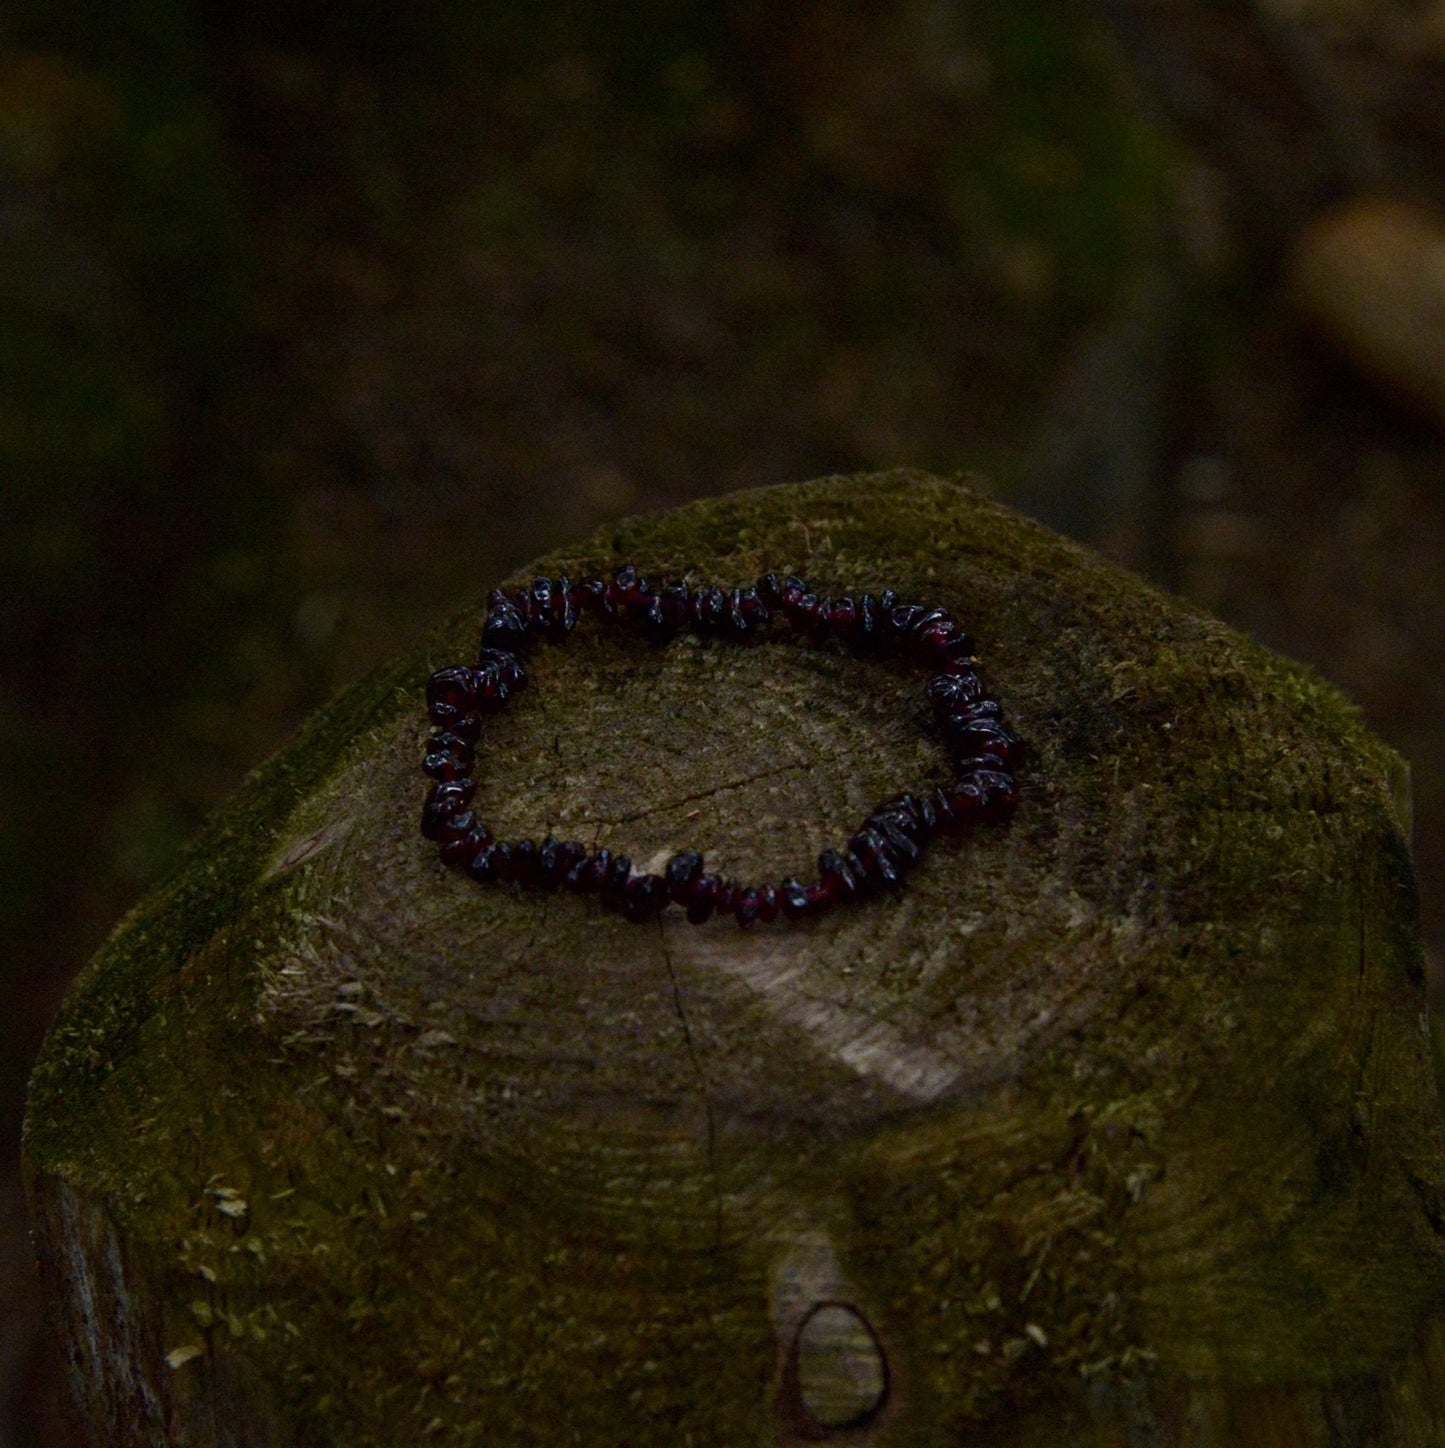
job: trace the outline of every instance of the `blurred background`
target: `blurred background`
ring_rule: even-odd
[[[32,1275],[17,1168],[25,1076],[68,979],[210,810],[316,706],[533,554],[620,515],[732,489],[892,465],[983,471],[998,494],[1322,671],[1414,765],[1417,855],[1429,941],[1445,924],[1445,221],[1445,0],[597,0],[541,6],[516,0],[252,0],[11,0],[0,19],[0,1250],[0,1445],[74,1445]]]

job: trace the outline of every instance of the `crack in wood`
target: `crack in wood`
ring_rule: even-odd
[[[716,1120],[707,1081],[682,1001],[681,988],[667,944],[666,935],[659,926],[660,950],[671,988],[673,1003],[683,1034],[685,1049],[698,1084],[703,1106],[706,1126],[706,1152],[708,1173],[713,1189],[715,1228],[715,1247],[721,1251],[723,1240],[722,1202],[718,1179],[716,1156]]]

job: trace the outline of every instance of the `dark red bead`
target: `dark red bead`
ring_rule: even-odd
[[[867,827],[882,838],[892,855],[899,870],[906,870],[918,863],[923,853],[922,847],[915,838],[905,819],[894,815],[873,815],[867,822]]]
[[[611,852],[604,848],[589,857],[577,862],[568,873],[564,880],[565,888],[578,893],[586,893],[600,890],[610,871],[612,860]]]
[[[810,914],[821,912],[834,902],[835,898],[832,885],[821,882],[815,882],[808,885],[805,890],[806,912]]]
[[[673,855],[666,866],[665,876],[672,899],[681,904],[686,904],[691,897],[693,886],[703,870],[703,855],[694,851],[684,851]]]
[[[736,608],[750,631],[755,632],[766,628],[771,621],[771,610],[754,587],[738,590]]]
[[[426,688],[426,696],[429,709],[437,703],[447,704],[463,713],[474,707],[476,692],[476,682],[471,669],[465,666],[457,665],[438,670],[429,679]]]
[[[902,872],[895,857],[886,853],[878,853],[867,863],[867,881],[873,887],[888,890],[895,890],[901,887],[902,879]]]
[[[792,920],[808,914],[809,906],[806,887],[795,877],[787,877],[781,881],[778,887],[782,913]]]
[[[456,833],[453,827],[453,820],[465,811],[462,806],[445,801],[440,803],[429,801],[424,805],[421,817],[421,832],[424,838],[440,843],[455,837]]]
[[[481,722],[479,715],[471,713],[462,716],[442,726],[444,732],[456,737],[470,747],[475,747],[480,736]]]
[[[495,713],[504,708],[509,699],[514,686],[512,681],[521,670],[489,659],[473,671],[476,707],[480,712]],[[515,660],[515,656],[499,650],[483,650],[484,655]]]
[[[448,807],[451,813],[455,813],[474,799],[476,786],[470,778],[459,780],[439,782],[433,785],[428,792],[425,803],[429,806]]]
[[[881,849],[886,850],[882,835],[876,834],[865,825],[856,834],[850,835],[844,857],[851,856],[861,868],[858,873],[860,885],[867,881],[867,863]]]
[[[548,614],[541,622],[549,638],[556,642],[563,642],[574,629],[578,620],[578,609],[570,581],[564,574],[552,581]]]
[[[903,822],[913,835],[918,838],[926,837],[927,831],[918,812],[920,798],[908,793],[889,798],[877,805],[870,813],[869,819],[882,818],[893,818]]]
[[[520,600],[500,588],[495,588],[487,595],[487,610],[491,611],[504,606],[515,608],[521,606],[525,608],[530,607],[530,600],[524,598]]]
[[[845,596],[831,601],[824,611],[824,620],[832,635],[846,643],[852,642],[856,635],[858,626],[858,608],[853,598]]]
[[[493,856],[497,879],[506,882],[513,882],[516,878],[515,857],[519,842],[515,841],[497,841],[493,846]]]
[[[514,692],[520,691],[526,684],[525,670],[517,654],[507,650],[492,648],[485,648],[480,651],[477,667],[479,671],[485,670]]]
[[[733,905],[733,912],[740,927],[747,928],[754,924],[759,916],[759,901],[757,889],[746,888],[737,892]]]
[[[885,805],[874,808],[864,820],[862,828],[871,829],[880,834],[884,834],[883,825],[888,824],[901,831],[912,841],[917,835],[916,824],[906,802],[911,800],[911,796],[903,796],[897,801],[890,801]]]
[[[900,831],[921,848],[927,841],[930,832],[922,825],[916,810],[917,799],[909,793],[886,800],[874,808],[865,821],[865,827],[880,829],[886,824]]]
[[[820,648],[832,635],[830,616],[833,600],[825,596],[817,599],[814,605],[810,608],[805,600],[802,610],[804,640],[809,647]]]
[[[807,592],[800,596],[791,606],[785,601],[784,607],[788,623],[795,631],[802,632],[811,629],[817,622],[821,605],[821,601],[815,593]]]
[[[504,599],[492,606],[482,632],[482,642],[484,647],[513,651],[525,641],[528,631],[528,623],[514,603]]]
[[[740,590],[734,589],[727,596],[727,605],[721,627],[724,636],[735,643],[745,643],[749,641],[752,629],[742,611]]]
[[[940,786],[930,793],[928,799],[933,809],[940,829],[947,829],[955,826],[960,822],[953,809],[948,786]]]
[[[664,643],[686,628],[690,620],[689,603],[689,590],[684,583],[674,583],[665,586],[653,597],[643,617],[644,632],[655,642]]]
[[[861,859],[887,847],[881,837],[865,825],[848,840],[847,850]]]
[[[961,669],[977,663],[974,641],[969,635],[962,633],[937,643],[932,646],[928,662],[934,666],[950,669]]]
[[[444,846],[461,840],[479,824],[475,815],[469,808],[457,812],[446,814],[436,811],[432,816],[433,833],[428,836]],[[427,834],[427,817],[424,809],[423,835]]]
[[[448,752],[461,757],[475,757],[474,740],[469,740],[454,731],[440,731],[427,739],[424,753]]]
[[[425,756],[422,766],[423,772],[438,781],[454,781],[468,776],[474,765],[474,756],[469,750],[464,758],[449,751],[442,750],[429,753]]]
[[[640,584],[639,595],[636,602],[630,606],[628,612],[630,617],[640,622],[646,618],[653,604],[659,596],[648,580],[643,579]]]
[[[948,669],[960,664],[965,664],[973,658],[974,648],[972,639],[950,620],[946,618],[921,628],[911,637],[913,653],[924,662],[934,667]]]
[[[828,607],[832,599],[821,598],[816,594],[805,594],[787,619],[794,633],[799,634],[810,649],[817,649],[828,641]]]
[[[607,587],[606,598],[620,611],[635,614],[650,602],[653,590],[647,579],[640,575],[634,565],[624,565],[615,570],[612,583]]]
[[[947,792],[956,818],[977,817],[991,821],[1006,819],[1019,801],[1019,788],[1012,775],[997,767],[998,761],[990,756],[966,761],[957,783]]]
[[[757,891],[759,919],[764,923],[771,923],[776,919],[779,913],[781,903],[776,888],[768,884]]]
[[[474,824],[465,834],[448,841],[442,845],[439,855],[443,863],[450,868],[463,868],[469,865],[478,853],[493,842],[492,832],[484,825]],[[453,826],[459,825],[462,817],[453,820]]]
[[[779,602],[785,613],[791,615],[800,605],[803,598],[811,593],[805,581],[793,574],[783,580],[780,591]]]
[[[545,630],[551,625],[554,597],[554,582],[550,578],[539,576],[533,578],[529,591],[528,617],[533,625]]]
[[[693,626],[701,632],[712,631],[722,627],[727,619],[728,609],[727,594],[720,587],[710,586],[696,590],[691,597],[690,608]]]
[[[549,835],[538,844],[536,866],[537,888],[549,891],[559,887],[566,872],[560,854],[561,842]]]
[[[643,617],[642,622],[644,634],[654,643],[664,643],[674,636],[676,630],[669,625],[660,598],[654,597]]]
[[[983,792],[973,780],[942,787],[948,801],[951,824],[959,826],[981,820],[985,816]]]
[[[880,886],[879,881],[870,878],[868,868],[860,857],[850,849],[843,851],[843,860],[856,885],[859,897],[865,896]],[[835,900],[839,898],[838,881],[825,879],[824,883],[828,884]]]
[[[585,580],[574,589],[579,607],[606,620],[615,619],[617,612],[616,605],[611,596],[608,583],[600,578],[594,577]]]
[[[440,728],[458,732],[464,727],[464,721],[472,716],[452,705],[438,702],[428,706],[428,715],[433,724]]]
[[[713,873],[704,873],[694,880],[688,900],[686,914],[689,922],[696,925],[706,922],[713,913],[717,905],[718,892],[722,882],[721,877]]]
[[[931,838],[937,831],[939,823],[935,807],[929,796],[920,796],[913,799],[911,809],[914,817],[918,820],[920,829],[924,838]]]
[[[531,848],[520,852],[522,856],[518,876],[519,881],[526,889],[535,891],[548,889],[544,860],[544,853],[548,840],[532,842],[525,842]]]
[[[513,651],[494,648],[485,648],[479,651],[478,668],[496,669],[499,678],[515,691],[521,689],[525,683],[525,672],[519,656]]]
[[[730,878],[723,878],[717,886],[715,894],[716,909],[721,913],[730,913],[734,908],[736,900],[741,891],[738,882]]]
[[[945,624],[956,627],[951,615],[946,609],[937,607],[930,609],[920,609],[908,626],[908,631],[915,637],[920,637],[927,631],[940,624]]]
[[[1002,709],[998,702],[992,698],[983,697],[969,703],[960,703],[946,711],[940,709],[939,716],[940,726],[951,727],[952,721],[958,721],[960,725],[984,721],[1002,722]]]
[[[623,891],[631,874],[631,861],[630,856],[619,854],[613,857],[601,885],[600,897],[603,907],[607,909],[619,909]]]
[[[1012,773],[1003,769],[997,756],[981,753],[971,756],[957,755],[954,760],[954,767],[959,777],[977,770],[991,772]]]
[[[778,608],[782,602],[782,590],[783,586],[776,573],[771,572],[760,577],[755,583],[755,591],[765,606],[769,609]]]
[[[894,607],[888,615],[888,625],[893,634],[908,635],[918,622],[928,613],[922,606],[911,604],[901,604]]]
[[[941,716],[955,713],[962,707],[973,705],[983,700],[983,686],[981,677],[974,671],[970,669],[943,673],[931,678],[925,689],[925,694],[937,714]]]
[[[498,679],[491,679],[484,684],[479,695],[480,711],[488,713],[497,713],[504,709],[510,700],[511,692],[510,688]]]
[[[884,837],[872,828],[864,827],[848,841],[848,852],[858,860],[863,880],[869,887],[893,889],[901,882],[897,858]]]
[[[606,586],[607,596],[614,605],[620,605],[628,602],[637,585],[638,575],[635,565],[625,564],[615,568],[612,579]]]
[[[856,898],[859,890],[859,883],[841,855],[832,849],[821,852],[817,862],[821,881],[827,886],[832,899],[844,903],[849,902]]]
[[[964,757],[988,755],[1002,765],[1011,765],[1018,757],[1022,749],[1021,743],[1013,733],[999,722],[990,720],[958,721],[944,721],[943,732],[951,748]]]
[[[528,591],[531,606],[527,616],[533,630],[557,641],[565,639],[576,620],[576,613],[570,614],[570,622],[563,626],[569,615],[570,600],[568,596],[572,586],[566,578],[534,578]]]
[[[629,922],[638,923],[657,917],[668,902],[667,884],[660,876],[648,873],[631,877],[626,883],[622,892],[622,913]]]
[[[686,627],[690,618],[690,604],[691,592],[686,583],[679,580],[664,586],[658,594],[669,623],[679,630]]]
[[[540,885],[539,847],[535,841],[529,839],[513,842],[507,877],[513,880],[526,890],[537,890]]]
[[[496,856],[496,845],[488,845],[479,850],[464,867],[469,877],[480,883],[491,883],[497,879]]]
[[[874,595],[866,593],[857,601],[857,618],[854,639],[854,646],[861,651],[877,643],[883,634],[885,626],[884,612],[878,600]]]

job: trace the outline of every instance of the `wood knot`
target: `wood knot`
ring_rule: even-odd
[[[842,1301],[817,1302],[801,1320],[795,1334],[785,1382],[799,1426],[808,1438],[828,1437],[864,1426],[882,1409],[888,1397],[889,1373],[883,1349],[869,1322],[858,1309]]]

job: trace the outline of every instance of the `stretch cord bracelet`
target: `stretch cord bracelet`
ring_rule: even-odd
[[[897,888],[937,832],[1008,818],[1019,797],[1012,770],[1022,746],[1004,723],[999,703],[986,693],[971,640],[944,609],[901,602],[893,591],[834,599],[818,598],[799,577],[768,574],[748,589],[691,588],[681,581],[655,586],[626,564],[609,580],[536,577],[528,590],[491,593],[478,663],[442,668],[428,680],[428,715],[438,731],[427,743],[422,769],[434,780],[422,811],[421,832],[439,845],[442,863],[482,883],[510,880],[529,890],[596,894],[603,908],[639,923],[655,918],[671,903],[682,907],[693,925],[730,912],[740,926],[808,916]],[[955,782],[923,793],[894,796],[872,811],[841,852],[830,849],[818,856],[818,879],[746,886],[705,869],[702,854],[689,850],[673,854],[662,874],[634,873],[629,856],[558,839],[498,841],[469,807],[476,791],[472,778],[483,715],[499,713],[527,682],[520,651],[534,641],[564,642],[586,613],[604,622],[636,624],[657,645],[685,631],[741,644],[791,636],[816,649],[836,640],[861,656],[903,655],[936,670],[925,689],[937,727],[955,764]]]

